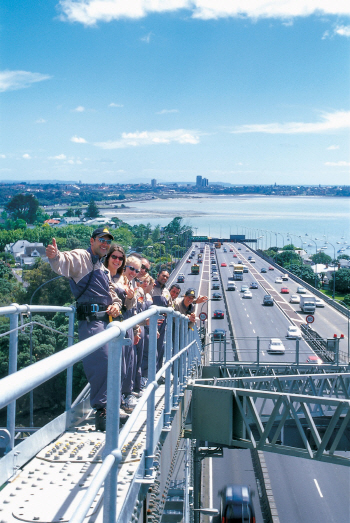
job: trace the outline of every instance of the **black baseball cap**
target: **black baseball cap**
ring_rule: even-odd
[[[114,240],[114,238],[107,228],[105,227],[100,227],[93,231],[91,238],[98,238],[103,236],[107,236],[108,237],[112,240]]]
[[[195,289],[191,288],[190,288],[186,290],[185,295],[186,296],[190,296],[195,297],[196,293],[195,294]]]

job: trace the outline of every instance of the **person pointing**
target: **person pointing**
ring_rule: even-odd
[[[76,300],[79,341],[84,340],[95,334],[103,331],[111,320],[120,314],[121,302],[112,285],[109,272],[102,262],[108,251],[113,238],[108,229],[102,227],[93,231],[90,240],[90,247],[86,250],[80,249],[64,252],[59,251],[54,237],[51,244],[47,246],[46,253],[51,267],[54,272],[69,278],[71,290]],[[84,371],[91,386],[90,399],[91,406],[96,409],[95,416],[95,424],[96,430],[105,430],[106,419],[107,387],[108,346],[105,345],[83,360]]]

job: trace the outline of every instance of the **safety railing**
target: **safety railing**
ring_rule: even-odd
[[[196,330],[188,329],[188,318],[170,308],[153,306],[149,309],[122,322],[111,322],[106,330],[86,340],[82,341],[17,372],[15,358],[17,351],[19,321],[20,315],[32,312],[64,312],[70,316],[70,330],[69,345],[73,341],[74,307],[50,307],[13,305],[0,310],[0,315],[10,315],[10,353],[11,357],[10,374],[0,381],[0,408],[8,407],[9,412],[7,429],[10,436],[9,454],[15,456],[14,437],[15,403],[17,399],[66,369],[71,373],[72,366],[86,357],[102,346],[108,343],[107,397],[108,401],[104,458],[100,468],[70,522],[78,523],[83,521],[99,489],[104,483],[104,523],[115,522],[117,518],[116,494],[117,490],[118,467],[122,458],[121,450],[143,407],[147,404],[146,437],[144,456],[144,480],[151,480],[153,476],[153,461],[157,435],[155,424],[155,394],[160,376],[165,376],[163,426],[168,428],[171,423],[171,411],[178,403],[189,377],[196,377],[201,357],[199,338]],[[149,319],[148,385],[144,393],[121,431],[119,422],[121,385],[121,369],[122,347],[129,343],[126,334],[127,330]],[[165,362],[162,368],[156,374],[157,340],[157,325],[162,313],[167,316]],[[0,480],[0,485],[17,470],[20,462],[13,457],[11,464],[4,467]],[[72,381],[67,377],[66,411],[72,410]],[[72,420],[72,416],[67,415],[65,421],[67,429]],[[9,456],[5,455],[0,464]]]

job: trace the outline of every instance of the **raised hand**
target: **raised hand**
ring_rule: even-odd
[[[58,250],[55,238],[52,238],[52,244],[47,246],[46,249],[46,256],[50,259],[52,259],[56,257],[58,253]]]

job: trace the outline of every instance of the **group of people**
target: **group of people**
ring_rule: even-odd
[[[121,321],[139,313],[153,305],[171,307],[188,316],[190,328],[195,323],[194,303],[201,303],[207,300],[207,296],[196,296],[195,289],[188,289],[183,297],[180,297],[181,287],[176,284],[166,287],[169,276],[168,270],[160,270],[155,281],[149,273],[152,264],[148,259],[137,253],[133,253],[127,256],[122,246],[112,242],[114,238],[107,228],[100,227],[93,232],[90,239],[90,246],[87,250],[77,249],[66,252],[59,252],[54,237],[51,244],[46,247],[46,254],[53,271],[70,279],[70,286],[76,302],[79,340],[81,341],[104,330],[110,321],[117,320]],[[125,422],[135,406],[147,381],[148,371],[148,346],[149,334],[147,321],[127,331],[126,337],[131,340],[130,344],[123,346],[122,356],[120,422]],[[96,430],[105,431],[106,421],[108,350],[108,345],[104,345],[83,360],[84,371],[91,387],[90,398],[91,405],[95,410],[95,422]],[[162,367],[164,354],[164,341],[166,326],[166,319],[158,323],[157,356],[157,371]]]

